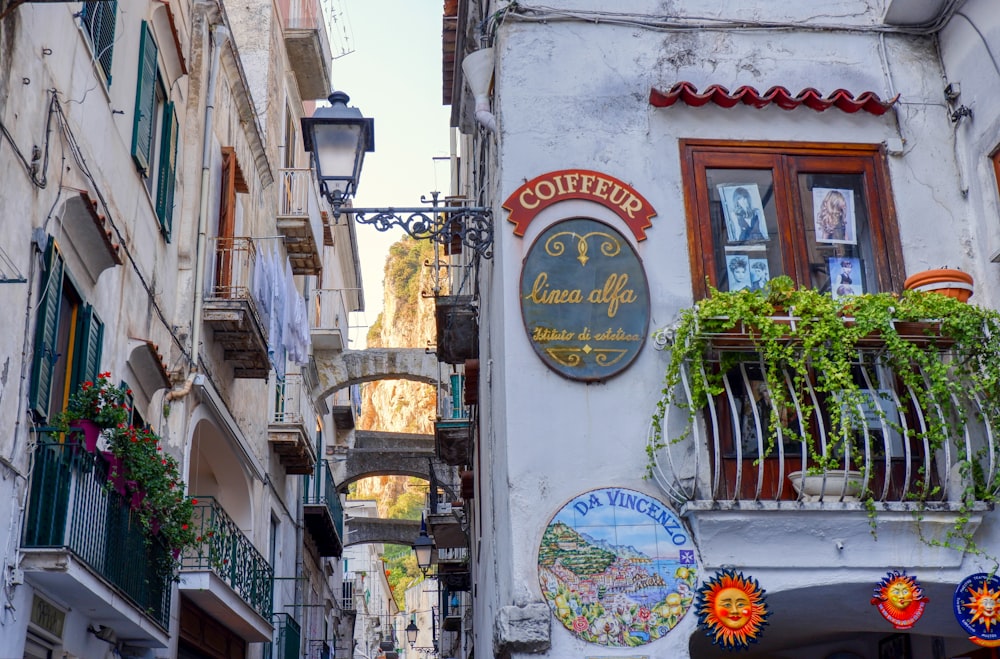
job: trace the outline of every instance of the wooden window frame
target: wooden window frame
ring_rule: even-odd
[[[863,194],[871,232],[874,276],[879,291],[899,291],[905,278],[902,255],[884,148],[880,145],[800,142],[726,141],[695,139],[681,139],[680,144],[681,166],[685,197],[689,252],[693,290],[696,298],[708,297],[708,286],[718,286],[715,244],[712,234],[711,205],[706,172],[710,169],[770,169],[774,183],[774,201],[781,228],[779,236],[783,262],[792,265],[786,273],[800,285],[811,281],[810,277],[798,180],[799,174],[841,174],[858,175],[863,178]]]

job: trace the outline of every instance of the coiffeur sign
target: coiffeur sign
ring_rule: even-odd
[[[535,177],[518,188],[502,205],[509,213],[508,221],[515,224],[514,234],[523,237],[529,224],[540,211],[558,202],[574,199],[580,199],[596,202],[614,211],[628,226],[639,242],[645,239],[645,229],[652,227],[651,219],[657,214],[650,203],[629,185],[610,175],[588,170],[574,169],[551,172]]]

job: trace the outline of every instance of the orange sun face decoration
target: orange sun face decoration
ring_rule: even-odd
[[[905,571],[890,571],[874,589],[874,596],[870,603],[876,605],[880,613],[897,629],[909,629],[922,616],[928,599],[914,577],[906,575]]]
[[[982,646],[993,647],[1000,646],[1000,579],[985,573],[978,573],[969,576],[959,584],[954,596],[954,611],[959,624],[971,635],[970,640]]]
[[[769,614],[764,599],[765,592],[754,579],[726,568],[704,584],[698,592],[697,608],[699,625],[716,644],[730,650],[745,649],[758,640]]]

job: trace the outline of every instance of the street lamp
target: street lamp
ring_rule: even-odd
[[[321,192],[326,196],[336,211],[345,201],[356,193],[365,153],[374,151],[374,120],[363,116],[360,109],[346,106],[351,97],[341,91],[333,91],[328,98],[330,106],[317,109],[311,117],[303,117],[301,121],[305,151],[312,153]]]
[[[433,553],[435,546],[433,539],[429,537],[427,533],[425,520],[422,515],[421,522],[420,534],[414,542],[412,548],[415,554],[418,565],[425,577],[432,563]],[[411,629],[407,626],[407,635]]]
[[[415,621],[411,619],[410,623],[408,625],[405,630],[407,641],[412,649],[415,645],[416,641],[419,630],[415,623]]]
[[[415,239],[428,239],[443,245],[454,245],[459,242],[473,250],[476,255],[488,258],[492,257],[493,229],[492,212],[490,208],[451,205],[448,199],[439,199],[440,192],[430,192],[430,198],[421,196],[420,202],[431,206],[408,208],[355,208],[345,205],[356,193],[365,153],[374,150],[374,120],[363,116],[359,109],[347,106],[350,97],[342,91],[333,91],[328,98],[331,106],[317,109],[312,116],[301,118],[304,150],[312,154],[320,190],[332,207],[335,220],[342,215],[353,216],[358,223],[371,225],[383,232],[397,226]]]

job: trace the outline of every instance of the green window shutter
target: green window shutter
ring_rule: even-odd
[[[104,324],[96,315],[91,305],[84,305],[80,310],[77,323],[72,374],[71,391],[76,391],[84,381],[96,381],[99,373],[103,339]]]
[[[163,125],[158,173],[156,208],[156,212],[159,219],[162,233],[169,243],[171,232],[175,186],[178,128],[174,104],[168,101],[164,110]]]
[[[117,1],[85,2],[82,19],[90,36],[95,56],[105,76],[107,85],[111,85],[111,69],[114,41],[114,34],[116,18]]]
[[[140,46],[136,97],[133,124],[133,132],[131,150],[133,158],[141,172],[146,176],[149,172],[149,162],[153,141],[153,132],[155,123],[157,68],[157,47],[148,23],[144,21]]]
[[[45,256],[46,266],[38,309],[34,347],[31,384],[29,390],[29,399],[30,409],[40,418],[47,418],[49,413],[52,375],[56,363],[60,356],[56,352],[64,270],[63,260],[55,245],[54,240],[50,237]]]

